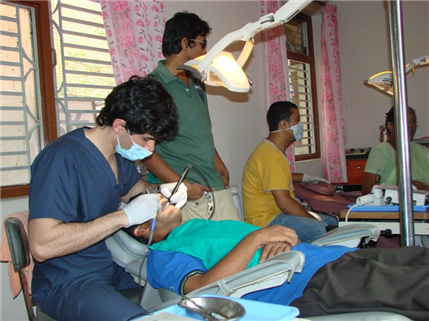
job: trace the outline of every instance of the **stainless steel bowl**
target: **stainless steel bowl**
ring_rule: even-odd
[[[201,316],[206,320],[214,321],[217,320],[236,320],[241,317],[246,313],[245,308],[241,304],[237,302],[227,298],[211,297],[202,297],[190,298],[184,297],[178,304],[180,307],[185,308],[188,314],[194,318],[197,313]]]

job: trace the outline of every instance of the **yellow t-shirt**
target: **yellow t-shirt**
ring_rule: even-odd
[[[276,216],[282,212],[278,207],[271,192],[273,190],[288,190],[292,198],[295,197],[292,180],[292,175],[289,163],[285,155],[272,143],[265,138],[250,156],[245,165],[242,182],[243,204],[245,219],[247,223],[262,227],[267,226]]]

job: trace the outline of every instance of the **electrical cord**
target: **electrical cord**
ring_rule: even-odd
[[[356,204],[354,205],[350,208],[346,214],[345,221],[345,225],[347,225],[348,219],[348,217],[350,213],[355,207],[360,206],[360,204]]]

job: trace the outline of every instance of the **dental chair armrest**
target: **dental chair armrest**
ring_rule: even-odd
[[[188,296],[193,297],[203,294],[214,294],[224,296],[239,298],[248,293],[281,285],[286,281],[290,282],[294,273],[301,271],[306,257],[300,251],[289,251],[273,257],[260,264],[208,285],[189,293]]]
[[[321,237],[311,243],[311,244],[321,246],[338,244],[346,241],[360,239],[365,238],[365,244],[372,240],[376,242],[380,235],[380,231],[378,227],[372,224],[366,223],[359,223],[357,224],[345,225],[330,231]]]
[[[129,235],[125,231],[120,230],[114,234],[106,239],[105,242],[112,255],[114,261],[120,266],[125,268],[127,265],[136,260],[143,257],[147,248],[147,245],[140,242]]]

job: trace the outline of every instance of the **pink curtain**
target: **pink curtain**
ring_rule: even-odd
[[[327,5],[326,3],[322,19],[321,44],[321,71],[322,111],[323,133],[322,137],[323,143],[324,171],[325,178],[332,182],[347,182],[347,172],[345,154],[345,139],[346,141],[345,128],[344,105],[342,97],[341,75],[338,32],[336,6]]]
[[[286,37],[284,32],[284,28],[280,27],[275,28],[262,32],[262,36],[264,56],[264,65],[266,93],[266,105],[268,109],[271,104],[280,100],[289,100],[289,75],[287,55],[286,44]],[[278,0],[261,0],[261,16],[276,12],[281,6],[281,2]],[[286,151],[287,157],[291,165],[291,170],[294,171],[295,164],[294,151],[294,145],[292,144]]]
[[[130,76],[135,75],[145,76],[156,68],[157,63],[162,57],[162,37],[166,20],[164,14],[164,4],[162,0],[101,0],[100,2],[113,66],[116,83],[119,84],[129,79]]]

